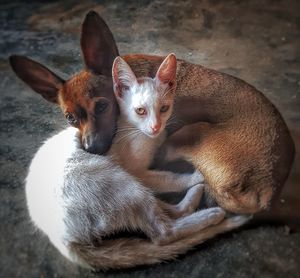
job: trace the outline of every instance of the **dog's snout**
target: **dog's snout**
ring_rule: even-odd
[[[107,144],[105,140],[98,138],[98,136],[92,135],[87,135],[83,138],[82,139],[82,144],[85,150],[90,153],[97,154],[102,154],[108,151],[110,144]]]
[[[89,135],[85,136],[82,138],[82,144],[83,146],[86,150],[91,146],[92,142],[91,136],[87,136]]]
[[[97,144],[95,136],[91,135],[87,135],[82,139],[82,143],[85,150],[91,153],[97,153],[99,147],[97,147]]]
[[[97,147],[94,145],[87,145],[85,148],[87,152],[94,154],[98,154],[99,153]]]

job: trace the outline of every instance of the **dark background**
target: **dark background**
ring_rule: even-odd
[[[179,1],[66,1],[29,1],[25,3],[14,1],[1,1],[0,10],[0,174],[0,277],[7,277],[201,277],[300,277],[300,233],[295,228],[300,219],[300,56],[300,0],[265,1],[199,1],[195,0]],[[79,45],[80,24],[89,9],[95,9],[104,17],[115,37],[121,53],[144,53],[162,55],[175,52],[177,57],[234,75],[257,87],[277,106],[288,124],[297,147],[297,155],[293,169],[284,189],[282,197],[273,214],[275,218],[286,221],[281,225],[269,221],[224,235],[205,243],[175,261],[151,267],[140,268],[122,272],[94,273],[71,264],[60,255],[44,236],[34,230],[27,213],[24,191],[24,180],[31,158],[44,140],[66,125],[58,108],[45,101],[20,82],[12,72],[7,61],[8,56],[14,53],[26,55],[45,64],[66,79],[82,68]]]

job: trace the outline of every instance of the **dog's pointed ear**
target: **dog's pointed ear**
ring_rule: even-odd
[[[101,75],[111,76],[112,66],[114,59],[119,55],[116,43],[111,32],[109,28],[103,19],[94,11],[90,11],[86,16],[82,25],[81,38],[81,48],[85,64],[87,68],[97,74],[103,74]]]
[[[9,57],[10,64],[12,68],[18,77],[28,85],[35,91],[41,95],[47,100],[54,103],[58,103],[58,92],[64,83],[64,80],[62,79],[44,66],[39,63],[32,60],[23,56],[13,55]]]

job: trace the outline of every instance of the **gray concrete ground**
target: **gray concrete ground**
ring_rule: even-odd
[[[121,53],[141,53],[164,54],[174,52],[181,58],[240,77],[261,90],[281,111],[294,137],[298,152],[293,170],[284,190],[281,201],[275,211],[275,215],[284,218],[288,217],[295,225],[300,218],[300,75],[300,5],[298,0],[211,1],[199,1],[195,0],[181,1],[146,0],[140,1],[66,1],[1,1],[0,8],[0,113],[1,117],[0,130],[0,200],[0,277],[186,277],[300,277],[300,232],[289,230],[289,225],[280,226],[268,225],[253,226],[221,236],[202,245],[175,261],[155,266],[123,271],[103,273],[93,273],[70,264],[54,249],[43,235],[35,231],[29,220],[24,195],[24,179],[31,159],[43,140],[66,125],[58,109],[34,94],[14,76],[6,59],[12,53],[27,55],[46,64],[66,78],[82,68],[79,45],[79,27],[86,12],[93,8],[104,17],[114,34]]]

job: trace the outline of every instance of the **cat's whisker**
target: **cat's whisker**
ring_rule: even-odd
[[[168,124],[170,122],[175,123],[173,122],[180,123],[185,123],[183,122],[185,121],[174,118],[172,120],[172,118],[168,120]]]
[[[131,141],[132,141],[139,135],[143,133],[141,131],[137,129],[137,130],[131,132],[126,134],[122,137],[118,139],[118,140],[115,144],[122,145],[122,146],[121,147],[121,152],[127,145],[128,144],[123,144],[123,145],[122,144],[125,140],[126,142],[128,137],[130,137]]]
[[[119,128],[118,130],[117,128],[116,134],[123,133],[125,132],[132,131],[136,130],[136,128]]]
[[[139,133],[141,132],[137,129],[136,129],[132,131],[128,133],[127,133],[123,136],[122,137],[117,139],[116,144],[120,144],[120,142],[121,142],[128,138],[137,133]]]
[[[176,120],[177,119],[175,115],[172,114],[169,119],[168,121]]]
[[[122,128],[137,128],[131,125],[122,125],[121,129]]]
[[[124,132],[132,131],[137,130],[137,128],[133,126],[129,125],[126,126],[118,127],[116,133],[116,134]]]
[[[128,137],[129,135],[127,132],[126,134],[122,136],[122,137],[117,139],[115,143],[114,141],[114,144],[118,144]]]
[[[123,125],[123,123],[121,128],[137,128],[129,124],[127,125]]]
[[[174,125],[172,126],[183,125],[184,123],[184,121],[176,118],[175,117],[171,117],[168,121],[166,125],[168,127]]]
[[[165,91],[161,98],[163,99],[170,93],[172,93],[172,89],[168,89],[170,90]]]
[[[176,119],[172,119],[168,121],[166,125],[166,128],[171,128],[171,129],[175,128],[176,129],[181,127],[185,125],[185,122],[181,120]]]
[[[136,137],[140,135],[141,134],[143,133],[139,130],[137,130],[137,131],[130,134],[129,136],[130,136],[132,141],[134,141]],[[121,146],[121,151],[122,149],[123,151],[126,146],[126,144],[123,144],[123,146]]]
[[[172,114],[168,121],[174,122],[175,121],[179,123],[184,123],[184,121],[178,118],[174,115]]]

